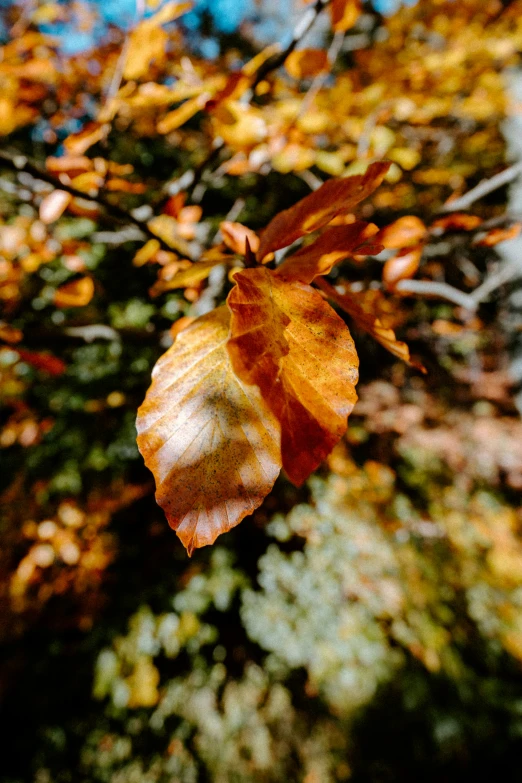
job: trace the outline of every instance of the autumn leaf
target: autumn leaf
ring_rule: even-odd
[[[87,305],[91,300],[94,294],[94,283],[91,277],[82,277],[65,284],[56,289],[54,296],[54,302],[56,306],[61,308],[74,307],[79,307]]]
[[[245,255],[247,251],[246,246],[246,240],[248,239],[250,250],[255,254],[259,247],[259,239],[255,232],[240,223],[228,221],[223,221],[220,225],[220,229],[225,245],[235,253],[241,255]]]
[[[328,180],[316,190],[288,209],[278,214],[269,224],[262,235],[257,257],[260,261],[269,253],[289,245],[301,236],[315,231],[329,223],[335,216],[349,214],[357,204],[369,196],[381,183],[391,164],[383,161],[371,164],[365,174],[342,178],[336,178]]]
[[[189,267],[181,270],[175,274],[172,278],[167,280],[159,279],[150,290],[151,296],[156,296],[166,291],[193,286],[206,279],[209,275],[213,267],[223,262],[219,259],[218,261],[196,262]]]
[[[257,387],[247,384],[234,374],[226,346],[229,334],[229,312],[225,306],[198,319],[180,333],[173,345],[160,359],[154,368],[152,384],[137,415],[138,447],[156,480],[156,498],[190,555],[195,548],[213,543],[218,535],[229,530],[259,506],[270,490],[280,470],[280,426],[264,402]]]
[[[22,361],[32,366],[38,370],[53,376],[58,376],[64,373],[66,369],[66,364],[60,359],[48,353],[30,351],[17,347],[16,351]]]
[[[355,385],[358,378],[358,358],[348,329],[343,321],[314,289],[302,283],[284,281],[264,267],[238,271],[234,277],[235,286],[226,301],[232,313],[230,339],[228,346],[234,370],[245,383],[258,385],[264,399],[281,424],[281,449],[283,466],[292,481],[299,486],[321,462],[346,431],[348,416],[356,401]]]
[[[71,194],[65,191],[59,189],[55,189],[43,198],[39,207],[39,216],[41,221],[46,224],[52,223],[59,219],[66,209],[72,200]]]
[[[332,23],[332,27],[335,32],[345,32],[354,25],[361,13],[361,4],[360,0],[331,0],[330,7],[330,14]]]
[[[398,249],[416,244],[424,238],[427,232],[426,226],[417,216],[409,215],[400,218],[382,229],[379,233],[378,239],[386,249]]]
[[[359,221],[348,225],[327,228],[315,241],[299,250],[281,263],[275,273],[277,277],[286,280],[298,280],[304,283],[311,283],[316,276],[328,274],[334,265],[353,255],[377,255],[382,249],[382,245],[372,239],[378,231],[377,226]]]
[[[165,51],[168,40],[168,33],[162,29],[162,25],[172,21],[190,9],[193,3],[188,2],[169,2],[154,16],[139,23],[130,35],[128,49],[123,74],[124,78],[130,80],[138,79],[147,74],[153,60],[157,59],[161,61],[165,59]]]
[[[423,250],[423,245],[417,245],[412,247],[407,247],[391,258],[386,261],[383,268],[383,281],[389,290],[393,290],[396,285],[400,280],[412,278],[418,270],[422,256]]]
[[[313,77],[323,71],[328,70],[329,65],[327,53],[321,49],[301,49],[292,52],[285,61],[285,68],[291,76],[297,79],[303,79]]]
[[[398,340],[393,329],[385,327],[377,316],[364,310],[354,295],[340,292],[326,280],[320,279],[316,285],[334,302],[342,309],[351,316],[358,327],[369,334],[387,350],[395,356],[411,366],[426,374],[425,369],[421,363],[411,358],[409,349],[406,343]]]
[[[518,222],[507,228],[494,228],[488,231],[486,235],[477,240],[474,244],[478,246],[492,247],[502,242],[513,239],[519,236],[522,228],[522,224]]]

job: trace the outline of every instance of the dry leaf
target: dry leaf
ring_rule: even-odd
[[[423,245],[416,245],[416,246],[404,248],[401,252],[386,261],[383,268],[383,281],[391,291],[400,280],[412,278],[418,270],[423,251]]]
[[[94,294],[94,283],[92,278],[86,276],[72,281],[61,286],[55,291],[54,298],[54,304],[58,307],[64,308],[71,307],[79,307],[87,305],[91,300]]]
[[[81,156],[92,146],[105,138],[110,128],[109,124],[104,124],[96,122],[91,122],[86,124],[81,131],[66,138],[63,144],[69,156]]]
[[[283,466],[292,481],[299,486],[328,454],[346,430],[348,417],[357,399],[355,387],[358,377],[358,358],[347,326],[315,290],[299,282],[287,282],[277,278],[270,270],[258,267],[237,272],[234,278],[235,285],[226,301],[232,313],[230,340],[228,346],[235,372],[244,382],[258,385],[263,397],[281,424],[281,449]]]
[[[161,26],[179,17],[191,8],[192,3],[188,2],[172,3],[167,4],[154,16],[139,23],[130,35],[128,48],[123,75],[125,79],[130,80],[138,79],[147,74],[153,60],[163,61],[166,56],[166,46],[168,39],[168,34]]]
[[[269,253],[291,244],[295,240],[324,226],[337,216],[350,213],[356,204],[368,197],[381,183],[390,166],[389,162],[377,162],[370,165],[365,174],[329,180],[316,190],[288,209],[278,214],[269,224],[261,236],[260,247],[257,256],[260,261]]]
[[[17,347],[16,351],[22,361],[32,366],[36,369],[47,373],[50,375],[57,376],[63,374],[66,369],[66,364],[60,359],[48,353],[44,353],[29,351]]]
[[[46,224],[52,223],[59,219],[66,209],[72,200],[72,195],[65,191],[56,189],[42,199],[39,209],[39,217],[42,222]]]
[[[292,52],[285,61],[285,68],[292,77],[299,79],[311,78],[324,71],[328,70],[329,64],[327,53],[322,49],[301,49]]]
[[[501,242],[507,241],[515,238],[519,236],[522,228],[522,223],[516,223],[508,228],[495,228],[491,230],[483,237],[474,243],[475,245],[489,247],[495,246]]]
[[[379,240],[386,249],[398,249],[416,244],[420,242],[425,237],[427,230],[423,222],[417,217],[409,215],[400,218],[382,229],[379,233]]]
[[[432,223],[431,228],[432,231],[464,230],[465,231],[473,230],[479,226],[482,221],[480,217],[463,213],[455,213],[439,219],[438,219]]]
[[[229,221],[223,221],[220,225],[220,229],[225,245],[235,253],[242,255],[246,255],[246,240],[248,239],[250,248],[253,253],[256,253],[259,247],[259,239],[256,233],[242,224]]]
[[[276,271],[276,276],[286,280],[298,280],[304,283],[311,283],[316,276],[328,274],[334,265],[353,255],[377,255],[382,249],[382,245],[372,240],[378,231],[377,226],[363,222],[357,222],[344,226],[327,228],[318,239],[298,251],[283,261]]]
[[[244,384],[233,372],[226,346],[229,333],[229,313],[225,306],[198,319],[179,334],[173,346],[160,358],[153,371],[153,381],[137,417],[138,446],[156,481],[156,498],[190,555],[196,547],[212,544],[218,535],[229,530],[260,505],[272,487],[280,469],[280,428],[275,418],[265,405],[257,386]]]
[[[353,27],[360,15],[362,9],[360,0],[331,0],[330,6],[330,14],[332,23],[332,27],[335,32],[344,32]]]
[[[199,283],[208,277],[213,267],[223,262],[219,261],[197,262],[189,267],[178,272],[170,279],[159,279],[150,290],[150,295],[154,297],[169,290],[191,287]]]
[[[397,340],[395,333],[392,328],[386,328],[378,317],[364,310],[358,302],[356,296],[349,293],[341,293],[325,280],[320,279],[317,284],[326,295],[353,318],[357,326],[370,335],[385,348],[395,356],[411,366],[426,374],[426,371],[422,364],[411,358],[409,349],[406,343]]]

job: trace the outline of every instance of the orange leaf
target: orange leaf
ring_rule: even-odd
[[[220,225],[220,229],[225,245],[235,253],[242,255],[246,255],[246,240],[248,239],[251,251],[256,253],[259,247],[259,239],[255,232],[239,223],[228,221],[223,221]]]
[[[328,70],[329,66],[328,57],[325,51],[321,49],[302,49],[292,52],[285,61],[285,68],[291,76],[297,79],[303,79],[312,77],[324,71]]]
[[[151,288],[149,292],[152,297],[156,296],[169,290],[194,286],[207,278],[213,267],[223,262],[220,260],[215,261],[208,261],[196,262],[189,267],[177,272],[171,279],[159,279]]]
[[[376,255],[382,250],[382,246],[371,239],[378,231],[377,226],[363,222],[357,222],[344,226],[327,228],[318,239],[295,253],[285,260],[275,271],[276,276],[286,280],[298,280],[304,283],[311,283],[316,276],[328,274],[334,265],[352,255]]]
[[[360,0],[332,0],[330,4],[330,12],[333,30],[336,32],[345,32],[354,25],[361,13],[361,4]]]
[[[281,449],[283,466],[289,477],[296,485],[300,485],[328,454],[346,430],[348,416],[356,401],[355,385],[358,378],[358,358],[348,329],[342,320],[313,288],[298,282],[282,281],[266,268],[258,267],[237,272],[234,277],[235,286],[226,301],[232,313],[230,338],[228,348],[235,373],[246,383],[258,385],[264,399],[281,424]]]
[[[69,307],[79,307],[87,305],[91,300],[94,294],[94,284],[92,278],[88,277],[82,277],[60,286],[55,292],[54,297],[54,304],[58,307],[66,308]]]
[[[423,249],[423,245],[416,245],[416,246],[404,248],[401,252],[386,261],[383,268],[383,280],[388,289],[392,290],[399,281],[403,279],[408,279],[414,276],[418,269],[422,255]]]
[[[67,153],[71,156],[81,156],[93,145],[105,138],[110,128],[109,124],[102,124],[95,122],[91,122],[86,124],[81,131],[66,138],[63,143]]]
[[[225,306],[198,319],[180,333],[172,347],[160,358],[153,371],[153,382],[137,415],[138,447],[156,480],[156,499],[190,555],[195,548],[213,543],[219,534],[228,531],[259,506],[272,487],[280,469],[280,435],[278,423],[265,404],[256,386],[247,385],[234,374],[226,347],[229,331],[229,314]]]
[[[425,237],[427,230],[423,222],[417,217],[409,215],[400,218],[382,229],[379,234],[379,240],[386,249],[398,249],[416,244]]]
[[[511,227],[503,229],[501,228],[495,228],[491,230],[482,238],[475,243],[473,243],[480,246],[491,247],[499,243],[505,241],[518,237],[522,228],[522,223],[514,223]]]
[[[370,165],[365,174],[328,180],[320,187],[293,206],[277,215],[269,224],[262,235],[257,257],[260,261],[269,253],[291,244],[295,240],[324,226],[337,216],[350,213],[356,204],[368,197],[381,183],[391,164],[387,162],[377,162]]]
[[[52,223],[59,219],[72,200],[71,194],[62,190],[56,189],[42,199],[39,209],[39,217],[42,222],[48,224]]]
[[[480,217],[463,213],[455,213],[436,220],[431,226],[431,230],[439,230],[440,232],[450,230],[462,230],[466,231],[475,229],[480,225],[482,221]]]
[[[369,334],[393,355],[424,373],[427,373],[422,364],[411,358],[409,349],[406,343],[397,340],[395,333],[392,328],[386,328],[378,317],[364,310],[352,294],[339,292],[325,280],[320,279],[317,284],[326,295],[353,318],[358,327]]]

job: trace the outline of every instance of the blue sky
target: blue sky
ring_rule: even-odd
[[[183,26],[197,35],[204,13],[210,16],[217,31],[223,33],[233,33],[245,19],[254,20],[262,42],[276,39],[281,40],[281,28],[288,21],[288,33],[293,25],[292,0],[279,0],[275,3],[266,1],[260,3],[253,0],[194,0],[194,10],[183,17]],[[127,29],[137,21],[137,8],[140,4],[133,0],[83,0],[87,3],[97,8],[100,19],[94,30],[88,31],[72,28],[71,23],[47,25],[43,29],[60,37],[63,51],[67,54],[73,54],[91,48],[96,40],[103,36],[108,23]],[[412,5],[418,0],[372,0],[374,7],[382,13],[389,14],[397,10],[402,4]],[[219,49],[217,41],[210,39],[202,39],[200,35],[194,42],[204,56],[211,57],[217,56]],[[0,6],[12,5],[12,0],[0,0]],[[270,14],[265,13],[266,19],[263,13],[265,8],[270,8]],[[273,35],[277,26],[277,35]]]

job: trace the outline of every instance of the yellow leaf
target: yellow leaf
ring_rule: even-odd
[[[264,402],[257,387],[243,382],[234,374],[226,346],[229,334],[229,313],[225,306],[198,319],[180,333],[173,345],[156,364],[151,385],[137,418],[138,446],[156,481],[156,498],[190,555],[195,548],[213,543],[219,534],[228,531],[259,506],[272,487],[280,469],[280,430],[277,421]]]

